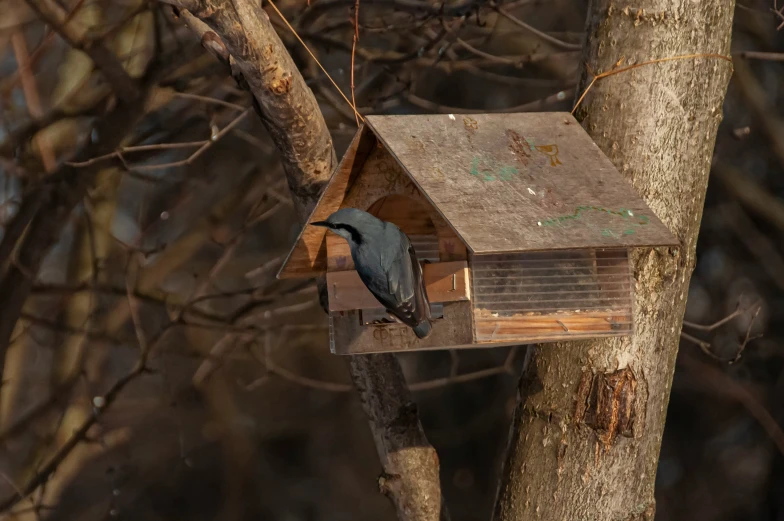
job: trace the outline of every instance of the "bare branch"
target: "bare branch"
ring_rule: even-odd
[[[763,52],[747,51],[743,51],[735,54],[737,56],[744,59],[758,60],[777,61],[784,61],[784,53]]]
[[[762,188],[758,183],[738,169],[722,162],[715,162],[712,167],[712,171],[737,200],[750,211],[769,222],[781,230],[784,230],[784,204],[781,200]]]
[[[781,454],[784,455],[784,431],[771,414],[745,384],[738,381],[713,364],[702,361],[697,357],[686,356],[683,362],[690,370],[690,378],[696,379],[706,383],[711,391],[740,403],[759,423],[770,437]]]
[[[88,431],[101,418],[127,386],[147,371],[146,363],[149,350],[144,350],[141,355],[135,367],[127,374],[115,382],[103,396],[99,397],[100,401],[94,401],[95,406],[92,414],[78,427],[67,441],[49,458],[44,466],[22,487],[6,498],[0,501],[0,513],[7,512],[26,497],[31,494],[40,486],[45,484],[51,476],[78,445],[87,440]],[[161,338],[168,329],[164,329],[151,343],[150,347]]]
[[[22,208],[12,221],[9,227],[13,232],[0,243],[0,250],[3,255],[8,254],[15,250],[15,255],[0,274],[0,293],[4,296],[0,313],[0,374],[2,374],[11,334],[20,315],[23,305],[33,286],[35,276],[48,250],[55,242],[68,221],[68,217],[73,209],[84,197],[96,174],[96,170],[79,170],[67,165],[63,165],[51,175],[45,183],[34,187],[24,200]],[[104,154],[114,149],[144,115],[144,99],[138,99],[131,103],[120,103],[96,123],[95,132],[100,138],[86,145],[77,156],[77,160]]]
[[[302,223],[308,217],[337,161],[329,132],[316,100],[275,31],[267,15],[258,3],[239,0],[189,0],[181,2],[169,2],[189,11],[215,32],[212,45],[229,50],[232,73],[241,87],[248,87],[254,97],[256,109],[280,153],[292,196]],[[382,490],[390,495],[397,508],[401,520],[437,520],[442,515],[446,516],[446,509],[442,508],[437,456],[425,438],[415,407],[411,401],[401,368],[393,355],[372,355],[352,358],[351,374],[370,422],[382,463],[390,478],[382,482]],[[204,43],[202,27],[194,29]]]
[[[16,59],[18,66],[18,70],[29,114],[35,120],[39,120],[44,116],[36,81],[31,66],[30,60],[24,35],[20,32],[17,32],[12,35],[11,39]],[[56,166],[56,159],[50,145],[46,141],[44,137],[39,136],[36,140],[39,148],[42,161],[47,172],[53,171]]]
[[[761,304],[758,302],[744,309],[739,306],[733,313],[710,325],[702,325],[690,322],[684,320],[683,325],[692,329],[708,332],[712,331],[731,321],[735,318],[748,312],[752,312],[743,341],[739,343],[736,353],[733,357],[727,358],[720,357],[712,352],[711,348],[711,344],[683,331],[681,333],[682,338],[699,346],[703,353],[715,360],[732,364],[737,362],[741,357],[743,352],[750,341],[760,337],[758,336],[751,337],[751,333],[754,323],[762,308]]]
[[[509,13],[505,8],[492,4],[494,9],[500,14],[519,27],[524,29],[534,34],[543,40],[560,49],[576,51],[582,49],[582,45],[564,42],[541,31],[533,27],[514,16]]]
[[[184,166],[190,164],[199,157],[239,124],[247,115],[250,109],[245,109],[228,124],[210,139],[204,141],[196,142],[150,145],[127,147],[84,161],[71,162],[67,162],[68,165],[77,168],[90,166],[100,161],[113,158],[118,158],[128,170],[143,171],[147,171]],[[189,148],[197,145],[199,148],[187,158],[179,161],[150,165],[134,165],[126,163],[123,153],[145,151],[160,149]]]
[[[369,419],[384,473],[379,480],[379,489],[393,501],[400,521],[436,521],[442,517],[441,492],[439,484],[439,468],[437,454],[427,440],[418,417],[416,404],[411,399],[400,365],[393,354],[372,354],[350,357],[349,365],[352,378],[361,398],[362,405]]]

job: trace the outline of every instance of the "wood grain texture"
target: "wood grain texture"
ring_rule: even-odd
[[[330,327],[331,349],[334,354],[345,355],[371,353],[415,351],[419,350],[451,348],[473,348],[473,331],[472,308],[470,302],[464,302],[448,302],[443,305],[444,318],[434,320],[432,332],[426,339],[418,339],[410,327],[400,324],[362,325],[358,311],[335,312],[330,314]]]
[[[343,207],[353,207],[368,211],[398,225],[407,234],[431,233],[434,229],[438,237],[441,251],[441,260],[466,260],[466,248],[451,227],[432,206],[413,181],[366,127],[361,127],[324,191],[312,214],[307,219],[308,223],[325,219],[332,213]],[[306,225],[300,233],[288,257],[278,274],[278,278],[311,277],[327,270],[354,269],[348,248],[344,240],[333,234],[326,234],[326,229]],[[402,207],[404,211],[396,213]]]
[[[386,147],[411,176],[424,194],[474,253],[508,252],[603,247],[673,245],[677,242],[573,117],[567,113],[519,113],[511,114],[368,116],[367,123]]]
[[[732,64],[715,58],[698,58],[648,65],[596,81],[577,111],[577,118],[625,178],[680,242],[677,248],[639,248],[631,252],[635,288],[634,311],[635,334],[630,337],[542,345],[534,348],[519,388],[521,398],[516,409],[494,517],[495,521],[611,521],[653,521],[655,514],[654,483],[690,276],[695,264],[695,249],[712,155]],[[589,3],[584,65],[579,70],[597,73],[610,70],[622,56],[628,64],[694,53],[729,54],[734,1],[648,0],[629,10],[613,0],[594,0]],[[600,382],[609,399],[595,400],[593,382]],[[582,92],[592,78],[584,72],[578,92]],[[627,411],[628,422],[618,420],[622,410]],[[604,425],[589,418],[606,418]]]
[[[325,220],[329,215],[340,208],[346,194],[356,179],[369,154],[373,151],[377,142],[372,133],[362,125],[353,139],[339,165],[332,175],[312,212],[308,217],[292,249],[277,275],[277,278],[311,277],[327,269],[326,255],[327,249],[325,240],[326,228],[309,226],[310,222]]]
[[[521,343],[568,341],[580,338],[629,335],[632,325],[632,313],[623,315],[613,311],[593,313],[589,315],[571,312],[543,315],[518,315],[511,317],[495,317],[480,309],[475,309],[477,343],[494,343],[515,341]]]
[[[469,300],[469,282],[467,262],[463,261],[428,264],[423,266],[423,276],[430,303],[465,301]],[[327,280],[329,299],[329,308],[331,312],[365,309],[383,309],[383,307],[367,288],[354,270],[327,272]]]

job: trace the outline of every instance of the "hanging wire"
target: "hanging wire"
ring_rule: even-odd
[[[341,96],[352,109],[357,119],[357,124],[364,121],[363,116],[357,111],[356,106],[346,95],[327,71],[314,54],[281,12],[272,0],[268,0],[273,9],[300,43],[314,60],[340,94]],[[352,64],[352,77],[353,75],[353,62]]]

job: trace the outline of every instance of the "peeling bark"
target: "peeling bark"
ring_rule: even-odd
[[[696,58],[645,66],[605,78],[595,83],[576,114],[588,132],[681,243],[678,249],[638,249],[632,257],[635,282],[635,335],[631,338],[538,345],[521,383],[520,394],[494,515],[496,521],[537,519],[542,521],[587,520],[651,521],[655,514],[654,482],[690,276],[695,262],[695,249],[715,139],[732,64],[716,58]],[[701,53],[729,54],[734,1],[649,0],[630,8],[611,0],[594,0],[589,8],[584,59],[588,69],[597,74],[611,69],[623,56],[625,66],[658,58]],[[592,79],[584,73],[580,93]]]

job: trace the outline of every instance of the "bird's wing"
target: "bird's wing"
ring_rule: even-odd
[[[394,299],[398,305],[402,304],[412,298],[414,294],[414,274],[413,267],[408,253],[412,248],[409,240],[404,234],[400,233],[400,247],[396,249],[390,254],[383,256],[381,260],[383,268],[387,278],[388,292]]]
[[[389,310],[403,322],[413,327],[431,316],[424,287],[421,267],[418,261],[413,247],[407,237],[401,232],[400,249],[382,259],[382,266],[387,276],[388,294],[388,302],[382,301]]]
[[[418,312],[418,322],[420,322],[425,318],[430,319],[431,317],[429,300],[428,299],[424,280],[422,267],[418,260],[413,246],[409,244],[408,253],[413,268],[414,282],[414,298]]]

